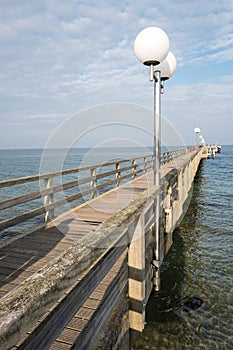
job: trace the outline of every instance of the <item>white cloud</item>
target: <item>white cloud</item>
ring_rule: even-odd
[[[225,71],[224,67],[218,72],[217,63],[229,64],[233,59],[233,4],[229,1],[179,1],[165,0],[159,3],[149,0],[132,2],[128,0],[118,3],[112,0],[100,0],[97,7],[93,0],[61,2],[57,0],[43,1],[36,0],[32,2],[22,1],[14,4],[10,1],[1,3],[0,26],[0,76],[1,80],[0,99],[2,105],[1,118],[7,113],[13,116],[22,113],[33,121],[38,119],[30,116],[52,115],[60,120],[64,117],[86,106],[114,101],[137,103],[147,106],[152,106],[153,86],[148,82],[147,71],[136,59],[133,52],[133,43],[136,35],[144,27],[151,25],[158,25],[168,32],[171,40],[171,48],[177,56],[180,72],[169,83],[164,99],[167,103],[164,109],[176,121],[181,115],[191,123],[190,117],[211,119],[213,115],[217,124],[217,109],[226,115],[230,112],[232,96],[231,87],[233,71]],[[194,81],[201,67],[206,67],[209,73],[208,78],[203,74],[198,75],[198,84]],[[19,144],[25,141],[18,135]],[[40,118],[46,123],[50,118]],[[186,73],[190,77],[187,83]]]

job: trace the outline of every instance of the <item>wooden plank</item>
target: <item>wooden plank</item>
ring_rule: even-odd
[[[61,239],[64,237],[60,236],[58,236],[56,240],[49,242],[47,242],[43,240],[36,240],[30,237],[31,236],[27,236],[23,238],[10,244],[7,248],[7,250],[15,251],[14,250],[18,251],[22,249],[27,252],[27,248],[29,253],[31,249],[32,250],[38,250],[42,252],[48,252],[57,247],[59,243],[63,243],[65,246],[65,242]]]
[[[25,183],[34,181],[38,181],[40,179],[40,175],[35,175],[33,176],[28,176],[20,178],[11,179],[0,181],[0,188],[7,187],[11,186]]]
[[[5,294],[6,296],[6,292],[0,289],[0,298],[2,298]]]
[[[27,212],[9,219],[4,220],[1,222],[0,223],[0,230],[3,230],[9,227],[14,226],[18,224],[45,213],[46,210],[45,210],[44,206],[28,211]]]
[[[7,278],[7,276],[13,276],[20,275],[22,277],[28,277],[33,273],[26,270],[23,267],[21,268],[14,269],[7,266],[3,267],[0,267],[0,281]]]
[[[0,210],[2,210],[8,208],[31,201],[37,199],[41,197],[41,193],[40,191],[36,191],[34,192],[30,192],[32,193],[22,195],[5,200],[1,201],[0,204]]]
[[[127,264],[125,264],[125,269],[120,272],[113,275],[111,280],[111,284],[108,286],[107,290],[104,294],[104,299],[102,299],[97,308],[93,313],[89,321],[83,329],[79,336],[73,345],[75,349],[84,350],[93,348],[93,345],[97,336],[105,323],[109,316],[112,312],[117,302],[118,298],[121,293],[126,293],[127,287]],[[76,314],[79,315],[79,312]]]
[[[79,317],[75,315],[68,324],[67,327],[73,329],[79,330],[81,332],[86,325],[88,321],[88,319],[86,319]]]
[[[124,245],[120,242],[124,235],[119,239],[119,245],[107,250],[97,261],[92,267],[87,275],[86,274],[76,287],[66,296],[64,300],[42,324],[40,324],[39,329],[34,333],[32,335],[25,345],[24,350],[46,350],[58,336],[62,330],[80,308],[99,283],[109,271],[125,249]],[[107,265],[105,262],[107,258]]]
[[[54,247],[58,248],[60,244],[61,245],[65,247],[67,247],[72,244],[72,241],[66,236],[62,236],[53,237],[52,240],[47,239],[47,237],[42,235],[40,238],[39,235],[35,236],[34,237],[30,235],[23,238],[14,245],[12,245],[12,247],[17,245],[18,248],[21,245],[27,245],[27,247],[32,247],[36,248],[37,246],[41,250],[49,251]]]
[[[85,302],[82,308],[78,311],[67,325],[62,333],[64,337],[67,330],[71,329],[79,331],[80,335],[82,335],[82,332],[86,329],[88,329],[88,323],[94,321],[89,321],[98,318],[96,311],[100,306],[102,300],[110,286],[112,282],[116,289],[119,294],[120,286],[121,282],[115,280],[116,276],[119,275],[121,279],[126,279],[125,274],[123,278],[121,271],[122,271],[122,264],[124,264],[124,270],[126,270],[126,262],[127,250],[125,250],[119,259],[114,265],[95,290],[91,295]],[[95,299],[93,298],[94,294],[100,289],[105,290],[101,294],[101,298]],[[112,294],[112,290],[111,288],[107,295],[111,295],[113,299],[117,300]],[[55,342],[59,339],[63,339],[60,335]],[[71,341],[75,342],[76,338],[74,337]],[[114,303],[110,302],[110,303],[113,308]],[[90,328],[93,330],[92,322]],[[53,348],[51,345],[50,350]]]
[[[28,252],[22,252],[15,251],[10,248],[13,246],[9,245],[8,245],[6,249],[6,247],[2,249],[2,253],[4,254],[2,258],[2,260],[8,258],[8,262],[10,259],[14,259],[14,261],[24,262],[28,260],[34,260],[34,256],[33,256]],[[35,262],[36,261],[32,262],[35,263]]]
[[[115,175],[119,172],[123,172],[131,169],[132,168],[131,164],[130,166],[127,166],[122,168],[116,169],[109,171],[108,171],[101,173],[97,174],[96,177],[97,180],[107,177],[112,176],[110,175]]]
[[[22,214],[9,219],[3,220],[0,224],[0,230],[4,230],[5,229],[26,221],[40,215],[45,213],[47,211],[54,209],[70,202],[78,199],[87,194],[91,193],[92,189],[87,189],[89,190],[82,191],[82,193],[78,193],[67,197],[63,199],[56,201],[51,204],[34,209],[26,212]]]
[[[19,254],[20,256],[24,256],[25,254],[25,260],[32,261],[30,260],[35,261],[35,258],[38,262],[38,260],[45,257],[46,256],[48,257],[48,261],[53,257],[57,256],[57,254],[58,250],[54,249],[50,251],[46,252],[42,252],[37,249],[37,250],[30,249],[26,247],[19,247],[15,246],[14,248],[9,248],[10,253]]]
[[[87,299],[84,305],[85,305],[85,307],[90,309],[95,310],[97,306],[99,303],[97,299],[94,299],[90,297],[91,298]]]
[[[2,291],[6,294],[12,290],[17,287],[17,284],[14,284],[14,281],[10,283],[6,283],[6,284],[2,282],[0,282],[0,287],[1,291]]]
[[[65,343],[60,341],[55,341],[50,348],[50,350],[70,350],[70,344]]]
[[[49,233],[47,232],[48,230],[44,230],[46,231],[39,231],[39,232],[35,234],[31,234],[25,237],[24,238],[26,243],[29,238],[30,241],[37,242],[42,242],[48,246],[52,245],[52,246],[56,245],[58,241],[61,242],[61,241],[65,243],[71,243],[71,241],[65,236],[67,235],[62,234],[62,236],[57,234],[57,232],[49,230]]]
[[[28,271],[36,272],[39,268],[43,266],[41,262],[41,264],[33,264],[32,266],[28,266],[28,265],[24,260],[21,264],[19,261],[12,260],[14,261],[9,261],[9,258],[8,261],[0,261],[0,274],[2,270],[2,268],[6,268],[16,270],[16,269],[20,270],[24,268],[25,265],[25,269],[26,267]]]
[[[15,276],[12,275],[12,276],[7,277],[7,280],[6,278],[4,283],[4,279],[1,280],[1,284],[2,283],[10,284],[9,283],[12,285],[11,283],[14,282],[15,286],[17,286],[24,282],[28,277],[27,275],[27,277]],[[32,272],[31,275],[33,274]]]
[[[85,220],[85,222],[94,222],[92,221],[98,222],[102,222],[104,221],[111,216],[111,213],[101,212],[87,205],[87,206],[80,208],[75,209],[74,212],[78,217],[81,220]]]
[[[78,316],[83,319],[85,320],[89,320],[89,319],[93,313],[93,309],[87,308],[82,306],[79,310],[78,312]]]
[[[80,333],[80,331],[68,328],[65,328],[61,333],[57,339],[58,341],[67,343],[68,344],[71,346]]]
[[[21,265],[16,266],[16,264],[6,268],[7,264],[5,267],[0,266],[0,288],[4,289],[4,290],[8,291],[8,289],[7,284],[12,283],[15,285],[10,288],[11,289],[15,286],[20,282],[30,276],[38,270],[39,269],[35,267],[33,268],[25,264],[25,266]]]
[[[1,201],[0,204],[0,210],[6,209],[7,208],[25,203],[45,196],[56,193],[75,187],[91,182],[94,178],[93,176],[89,176],[91,177],[86,177],[82,179],[79,179],[74,181],[68,182],[64,184],[48,188],[49,189],[44,189],[37,191],[29,193],[15,197],[5,200]]]

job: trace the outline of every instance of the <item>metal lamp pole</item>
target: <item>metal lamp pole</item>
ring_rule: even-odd
[[[195,127],[194,131],[196,134],[196,143],[197,147],[199,143],[198,139],[198,135],[200,132],[200,128],[199,127]]]
[[[154,155],[155,159],[154,170],[154,185],[159,187],[160,183],[160,166],[161,134],[161,72],[157,70],[154,73],[154,142],[153,140],[154,146]]]
[[[161,140],[161,72],[157,70],[153,73],[154,81],[154,142],[153,140],[154,146],[154,186],[160,186],[161,180],[160,168]],[[160,289],[160,275],[159,271],[160,263],[160,216],[161,207],[160,209],[161,196],[160,191],[156,198],[154,212],[155,210],[155,236],[156,242],[154,254],[155,255],[152,264],[154,271],[154,280],[153,282],[155,292]]]
[[[163,80],[169,79],[174,73],[176,66],[176,60],[174,55],[169,50],[169,40],[167,34],[162,29],[155,27],[148,27],[139,33],[135,40],[134,49],[136,57],[145,65],[149,67],[149,80],[154,82],[154,130],[153,134],[154,162],[153,181],[155,186],[160,186],[160,168],[161,134],[161,93],[163,92],[162,85]],[[160,227],[161,205],[161,194],[160,191],[155,200],[155,206],[154,210],[155,214],[155,239],[154,258],[152,262],[153,271],[154,271],[153,281],[154,289],[159,291],[160,287],[160,274],[159,269],[161,261],[160,250]]]

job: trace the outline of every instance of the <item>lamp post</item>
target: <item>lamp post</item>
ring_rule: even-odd
[[[199,127],[195,127],[194,130],[194,131],[196,134],[196,143],[197,147],[199,143],[198,139],[198,135],[200,132],[200,128]]]
[[[163,82],[168,79],[174,74],[176,67],[176,58],[169,50],[169,39],[166,33],[161,29],[157,27],[149,27],[142,30],[136,37],[134,45],[134,51],[136,56],[140,62],[149,67],[149,80],[154,82],[154,130],[153,137],[154,159],[154,166],[153,177],[155,186],[160,186],[160,166],[161,132],[161,95],[163,92]],[[159,270],[161,258],[160,255],[160,228],[161,196],[160,193],[157,197],[155,204],[155,242],[154,259],[152,265],[154,269],[154,286],[155,290],[159,290],[160,286],[160,281]]]
[[[200,143],[201,146],[205,146],[205,140],[203,136],[204,135],[200,135],[199,137]]]

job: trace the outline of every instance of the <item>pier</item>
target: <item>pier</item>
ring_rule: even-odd
[[[12,188],[23,183],[44,182],[44,189],[1,200],[0,209],[5,210],[42,198],[43,204],[18,215],[4,219],[0,224],[1,230],[19,226],[26,221],[41,215],[45,215],[45,222],[0,243],[0,342],[2,350],[13,349],[43,350],[90,349],[129,349],[130,338],[135,334],[142,332],[145,324],[145,308],[152,290],[160,290],[160,266],[172,243],[172,233],[185,214],[190,199],[193,181],[201,161],[208,153],[206,148],[195,147],[162,153],[161,158],[161,186],[154,186],[153,164],[154,160],[152,155],[87,166],[82,168],[70,169],[59,172],[1,181],[0,188]],[[85,197],[89,196],[87,200],[55,217],[55,209]],[[77,179],[57,184],[56,179],[70,174],[77,175]],[[77,189],[64,198],[56,199],[56,194],[71,189]],[[157,227],[159,236],[155,234]],[[154,214],[159,212],[159,218]]]

